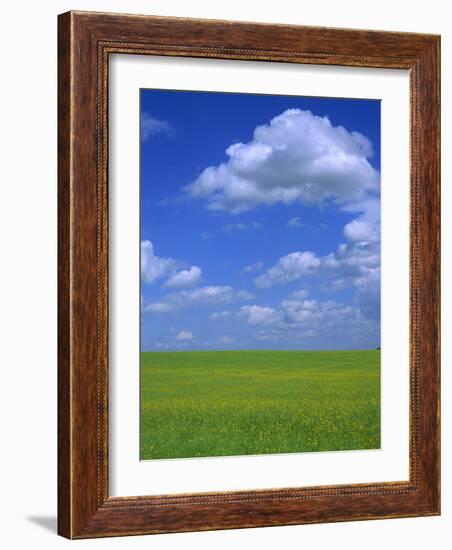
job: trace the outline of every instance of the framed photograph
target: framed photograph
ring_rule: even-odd
[[[439,347],[440,249],[439,36],[84,12],[70,12],[59,16],[59,172],[58,181],[59,231],[59,413],[58,530],[67,539],[433,515],[440,514]]]

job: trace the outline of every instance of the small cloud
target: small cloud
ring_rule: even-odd
[[[259,222],[251,222],[247,223],[237,223],[225,224],[223,227],[223,231],[227,233],[231,233],[235,232],[255,230],[262,229],[263,225]]]
[[[144,307],[144,311],[159,313],[166,313],[185,308],[203,306],[210,306],[222,304],[227,304],[238,301],[245,301],[253,299],[253,294],[244,290],[238,290],[228,286],[207,286],[188,290],[182,290],[165,295],[164,301],[149,303]]]
[[[168,313],[176,309],[176,305],[166,302],[154,302],[148,304],[144,307],[144,311],[148,311],[156,313]]]
[[[192,332],[188,331],[181,331],[177,334],[176,339],[179,340],[184,341],[188,341],[193,339],[193,336]]]
[[[177,268],[181,266],[181,262],[172,258],[165,258],[159,257],[154,254],[154,249],[153,244],[150,240],[141,241],[141,274],[143,281],[149,284],[154,283],[157,279],[168,276],[175,272]]]
[[[282,257],[278,260],[276,264],[254,280],[255,284],[260,288],[268,288],[276,284],[286,284],[302,277],[303,276],[311,274],[319,268],[321,261],[315,254],[309,251],[295,252]]]
[[[211,319],[214,320],[226,319],[226,318],[230,317],[231,313],[229,310],[224,310],[226,311],[216,312],[212,313],[210,316]]]
[[[211,238],[212,237],[212,233],[206,232],[202,232],[200,235],[203,240],[207,240]]]
[[[171,276],[165,283],[164,286],[170,288],[180,288],[193,286],[197,284],[201,279],[202,273],[201,269],[197,266],[193,266],[188,269],[180,271]]]
[[[251,273],[255,272],[260,271],[262,270],[264,266],[263,262],[259,261],[258,262],[245,266],[242,271],[244,273]]]
[[[317,234],[321,231],[325,230],[328,227],[327,224],[321,222],[317,224],[318,225],[308,227],[308,231],[309,230],[311,234]]]
[[[358,243],[367,242],[378,242],[380,238],[380,228],[379,223],[358,218],[347,224],[344,229],[344,234],[349,241]]]
[[[287,222],[287,226],[293,228],[301,227],[303,225],[302,221],[300,217],[297,216],[292,218]]]
[[[168,137],[172,137],[175,135],[175,131],[173,127],[165,120],[161,120],[147,113],[143,112],[141,116],[141,139],[145,141],[158,134],[164,135]]]
[[[292,298],[299,299],[305,299],[308,295],[308,291],[305,289],[299,289],[301,290],[294,291],[290,293],[290,297]]]
[[[249,325],[255,326],[258,325],[269,325],[273,324],[278,323],[282,320],[282,313],[272,308],[267,306],[252,305],[250,306],[242,306],[238,314],[240,316],[244,316],[246,319]]]

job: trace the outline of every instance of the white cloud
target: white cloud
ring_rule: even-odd
[[[291,292],[290,297],[294,299],[305,299],[308,295],[309,294],[307,290],[305,289],[299,289],[299,290]]]
[[[379,243],[359,242],[355,243],[342,244],[335,253],[322,258],[323,276],[327,277],[333,277],[332,283],[327,283],[327,289],[333,291],[348,287],[355,288],[355,301],[358,305],[360,314],[368,319],[378,320],[380,315],[380,250]]]
[[[309,252],[294,252],[279,259],[274,266],[255,279],[256,286],[260,288],[268,288],[274,285],[286,284],[315,273],[317,281],[323,281],[323,290],[333,292],[347,288],[354,289],[354,299],[359,309],[359,314],[368,319],[378,320],[380,315],[380,241],[371,241],[366,234],[366,239],[340,244],[336,251],[327,255],[318,257]],[[296,309],[289,307],[289,301],[285,302],[285,315],[293,320],[297,317],[299,321],[303,318],[309,318],[310,314],[306,313],[307,307],[301,307],[308,294],[304,289],[290,293],[290,300],[297,300]]]
[[[225,319],[229,317],[230,317],[231,313],[229,310],[224,310],[226,311],[215,312],[210,315],[210,317],[212,320],[216,320]]]
[[[270,329],[266,328],[255,333],[254,336],[257,340],[264,341],[272,341],[276,342],[281,343],[281,341],[286,341],[292,343],[299,341],[303,342],[306,340],[310,340],[318,334],[314,329],[302,328],[297,328],[291,331],[271,328]]]
[[[323,256],[317,256],[313,253],[308,251],[297,251],[279,258],[275,265],[255,279],[255,284],[260,288],[267,288],[277,284],[286,284],[314,273],[326,280],[325,289],[336,290],[352,286],[357,286],[357,281],[369,277],[373,281],[377,280],[373,272],[379,271],[380,261],[380,203],[377,197],[369,197],[364,200],[349,203],[341,207],[343,211],[359,214],[357,218],[345,226],[344,233],[348,241],[339,245],[336,251]]]
[[[171,276],[164,284],[165,287],[176,288],[180,288],[193,286],[197,284],[201,279],[202,273],[201,269],[197,266],[193,266],[188,269],[180,271]]]
[[[293,228],[301,227],[303,225],[300,217],[297,216],[292,218],[287,222],[287,226]]]
[[[262,270],[264,266],[263,262],[259,261],[258,262],[245,266],[242,271],[244,273],[251,273],[255,272],[260,271]]]
[[[161,278],[168,278],[164,285],[165,287],[174,288],[180,288],[194,286],[200,282],[202,274],[202,270],[197,266],[192,266],[186,269],[182,269],[184,266],[184,262],[171,258],[165,258],[159,257],[154,254],[154,248],[151,241],[147,240],[141,242],[141,277],[144,282],[151,284]]]
[[[265,273],[256,278],[254,282],[260,288],[267,288],[277,284],[288,283],[306,275],[313,273],[320,265],[320,259],[313,253],[309,251],[303,252],[295,252],[282,257],[278,260],[276,264]]]
[[[204,340],[195,339],[191,332],[183,330],[178,333],[175,337],[172,337],[165,341],[158,341],[153,344],[153,347],[167,350],[176,349],[192,349],[196,343],[196,348],[222,349],[221,346],[229,346],[235,342],[235,338],[228,335],[226,335],[216,338],[212,338]]]
[[[277,261],[275,265],[254,280],[257,288],[268,288],[275,285],[287,284],[315,273],[319,281],[324,280],[324,291],[335,291],[351,287],[356,289],[357,297],[361,302],[365,302],[367,298],[372,300],[374,310],[379,307],[380,271],[380,256],[379,243],[360,242],[356,243],[341,244],[336,251],[325,256],[318,257],[310,252],[297,252],[284,256]],[[290,297],[297,299],[305,299],[308,291],[300,290],[292,293]],[[363,311],[368,310],[363,304]]]
[[[154,253],[154,248],[152,242],[147,240],[141,242],[141,275],[144,282],[149,283],[153,283],[158,279],[172,274],[182,263],[172,258],[165,258],[157,257]]]
[[[229,345],[235,342],[235,339],[232,337],[226,335],[221,337],[209,339],[202,342],[202,345],[208,347],[212,348],[213,347],[217,347],[220,345]]]
[[[359,305],[342,304],[332,300],[323,301],[287,299],[282,301],[277,309],[264,306],[242,306],[239,316],[245,318],[248,324],[259,330],[252,335],[258,340],[267,340],[292,345],[297,341],[309,340],[321,336],[324,343],[326,338],[330,338],[335,347],[340,347],[341,335],[346,334],[349,339],[360,341],[364,338],[375,338],[378,334],[379,324],[363,316]]]
[[[299,300],[295,300],[294,299],[281,301],[281,306],[285,314],[286,321],[290,323],[303,324],[307,323],[311,324],[316,321],[324,320],[326,315],[333,316],[348,314],[353,313],[353,308],[350,306],[343,306],[333,301]]]
[[[243,316],[246,318],[249,325],[262,325],[266,326],[280,322],[282,319],[282,313],[272,308],[267,306],[252,305],[250,306],[242,306],[239,311],[239,316]]]
[[[248,231],[253,230],[262,229],[263,225],[259,222],[250,222],[248,223],[237,223],[225,224],[223,227],[223,231],[227,233],[231,233],[239,231]]]
[[[147,113],[142,113],[141,118],[141,138],[145,141],[158,134],[162,134],[169,137],[173,137],[175,133],[174,129],[167,121],[159,119]]]
[[[359,132],[350,132],[341,126],[333,126],[328,118],[316,116],[309,111],[290,109],[272,119],[269,124],[258,126],[254,131],[252,140],[247,143],[235,143],[227,148],[228,161],[216,166],[208,166],[195,181],[184,188],[191,197],[206,200],[208,210],[225,211],[234,214],[249,210],[260,205],[271,205],[279,202],[289,204],[298,201],[308,204],[317,203],[330,199],[340,204],[363,199],[371,192],[378,191],[379,175],[367,159],[373,155],[370,141]]]
[[[165,313],[188,307],[210,305],[226,304],[238,301],[245,301],[253,298],[253,294],[247,291],[235,289],[229,286],[206,286],[191,290],[185,290],[168,294],[161,301],[147,304],[143,310],[159,313]]]
[[[379,269],[380,263],[380,253],[378,244],[362,243],[355,243],[349,244],[341,243],[338,248],[337,251],[321,258],[321,264],[325,271],[334,272],[335,276],[342,276],[351,283],[358,277],[362,276],[368,269]]]
[[[144,306],[143,311],[148,311],[156,313],[167,313],[172,311],[176,309],[175,305],[169,302],[154,302],[148,304]]]
[[[208,232],[203,232],[200,234],[202,239],[205,240],[209,240],[207,239],[211,238],[212,234]]]
[[[193,335],[192,332],[182,330],[184,331],[180,331],[176,336],[176,339],[182,341],[189,341],[193,339]]]
[[[364,318],[379,321],[380,317],[380,267],[372,269],[372,268],[366,270],[361,277],[356,278],[355,285],[357,289],[356,298],[360,309],[360,313]]]
[[[375,242],[379,240],[379,233],[375,225],[367,221],[356,219],[351,222],[345,226],[344,230],[344,234],[350,241],[359,242]]]
[[[176,350],[174,349],[180,350],[185,349],[189,347],[191,343],[191,340],[178,340],[174,338],[168,341],[163,342],[159,341],[155,342],[152,347],[168,350]]]
[[[357,243],[371,243],[380,241],[380,203],[379,199],[375,197],[371,197],[366,200],[344,206],[343,210],[350,212],[359,212],[360,216],[348,224],[344,228],[344,235],[349,241]]]
[[[359,301],[354,304],[343,304],[333,300],[316,300],[296,299],[292,292],[287,299],[281,301],[277,307],[254,304],[240,307],[237,316],[249,325],[255,340],[272,341],[293,347],[297,342],[316,347],[315,339],[320,337],[322,342],[329,341],[334,348],[340,348],[343,342],[372,342],[378,339],[379,331],[378,317],[368,315],[363,309],[362,305]],[[155,346],[167,349],[185,347],[195,340],[193,334],[187,330],[180,330],[170,341],[156,343]],[[233,337],[227,336],[197,342],[200,346],[215,347],[222,345],[229,345],[235,341]],[[367,280],[360,282],[365,285],[369,284]],[[367,288],[363,286],[363,290],[367,293]],[[342,335],[347,335],[344,340]]]

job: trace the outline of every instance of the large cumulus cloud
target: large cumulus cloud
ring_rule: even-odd
[[[299,109],[289,109],[272,119],[269,124],[259,126],[254,130],[253,139],[247,143],[234,143],[226,149],[228,160],[220,165],[207,167],[194,182],[185,187],[185,191],[192,197],[205,200],[207,208],[214,211],[225,211],[236,214],[263,204],[272,205],[279,202],[288,204],[300,201],[307,204],[317,203],[330,199],[340,204],[362,199],[370,192],[379,191],[379,175],[368,160],[372,155],[372,146],[370,141],[360,133],[346,130],[343,126],[333,126],[328,117],[320,117]]]

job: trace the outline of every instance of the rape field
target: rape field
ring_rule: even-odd
[[[380,447],[380,351],[376,350],[358,351],[211,351],[193,352],[142,352],[141,357],[141,373],[140,458],[147,459],[245,455],[362,449],[375,449]]]

